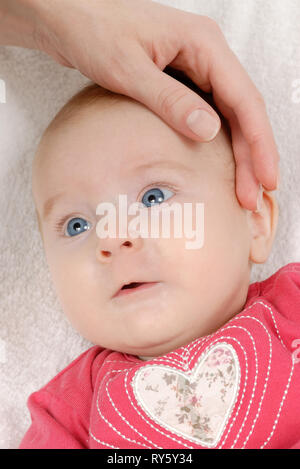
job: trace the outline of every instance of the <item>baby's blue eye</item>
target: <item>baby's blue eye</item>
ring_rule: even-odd
[[[67,234],[67,235],[72,237],[82,233],[84,231],[85,231],[89,229],[89,225],[87,221],[81,218],[72,218],[68,223],[66,230]]]
[[[168,194],[166,198],[164,194],[161,190],[157,188],[152,188],[145,192],[145,193],[142,199],[142,203],[144,204],[148,207],[150,207],[158,203],[159,204],[163,202],[169,198],[174,194],[173,192],[166,189],[163,190],[171,195],[168,196]]]

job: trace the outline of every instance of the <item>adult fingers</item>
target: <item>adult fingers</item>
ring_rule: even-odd
[[[249,147],[255,175],[260,183],[268,190],[275,190],[277,186],[279,155],[272,130],[267,113],[265,102],[249,76],[233,52],[228,46],[224,37],[220,31],[218,41],[214,41],[210,49],[211,52],[208,58],[210,62],[207,68],[207,80],[211,87],[214,95],[220,96],[225,105],[237,116],[241,131]],[[197,77],[197,73],[188,73],[195,83],[201,86],[201,83]],[[201,56],[199,53],[199,61]]]
[[[249,146],[244,137],[241,131],[239,123],[235,115],[230,118],[230,123],[232,138],[232,145],[236,163],[236,175],[235,179],[236,195],[241,205],[245,208],[252,211],[256,211],[258,207],[257,207],[260,185],[255,175],[252,162]]]
[[[141,47],[136,46],[137,51],[133,54],[131,49],[131,56],[135,58],[135,63],[130,67],[127,66],[126,75],[123,79],[122,92],[145,105],[164,120],[166,123],[179,132],[190,138],[205,142],[212,140],[220,130],[221,122],[218,115],[207,102],[189,88],[160,70],[152,61]],[[195,110],[196,114],[192,115]]]

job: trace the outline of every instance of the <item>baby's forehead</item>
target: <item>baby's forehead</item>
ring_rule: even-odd
[[[207,143],[196,142],[184,136],[165,123],[162,119],[139,103],[133,100],[127,99],[112,103],[106,101],[83,107],[74,111],[65,122],[60,122],[44,135],[44,143],[41,147],[41,159],[53,161],[52,170],[57,173],[63,168],[84,166],[86,175],[95,169],[107,174],[130,174],[148,169],[156,170],[170,168],[180,171],[197,167],[205,160],[218,158],[223,160],[227,159],[231,149],[222,129],[214,141]]]

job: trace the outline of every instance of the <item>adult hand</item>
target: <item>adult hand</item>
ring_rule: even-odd
[[[279,156],[263,98],[228,45],[222,32],[217,23],[208,17],[190,13],[147,0],[91,0],[87,3],[80,0],[18,0],[23,6],[27,3],[34,11],[33,46],[47,53],[62,65],[78,69],[81,73],[100,85],[112,91],[126,95],[142,103],[158,115],[169,125],[184,135],[194,140],[203,142],[212,140],[220,128],[220,119],[212,108],[195,93],[162,71],[168,65],[183,71],[204,91],[212,92],[217,106],[230,123],[236,164],[236,194],[242,206],[250,210],[256,210],[259,182],[268,190],[275,190],[277,186]]]

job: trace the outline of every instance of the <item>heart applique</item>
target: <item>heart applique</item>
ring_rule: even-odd
[[[240,368],[237,355],[232,346],[226,343],[218,343],[200,356],[199,360],[192,370],[184,372],[170,366],[154,364],[142,366],[135,375],[132,384],[137,402],[150,418],[165,428],[179,436],[183,437],[202,446],[211,447],[216,445],[221,437],[235,404],[239,388],[240,374]]]

